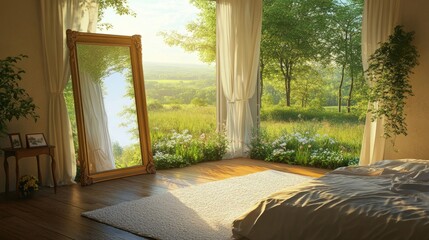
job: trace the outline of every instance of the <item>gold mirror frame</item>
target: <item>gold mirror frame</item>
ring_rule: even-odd
[[[67,44],[70,51],[70,61],[74,101],[75,105],[76,119],[78,132],[79,152],[78,156],[80,164],[81,180],[81,185],[88,185],[96,182],[130,176],[148,173],[155,173],[155,168],[152,155],[147,112],[142,61],[141,35],[125,36],[89,33],[79,32],[67,29]],[[86,140],[85,118],[83,110],[77,51],[77,43],[82,44],[104,46],[120,46],[129,47],[136,107],[138,128],[140,141],[140,146],[142,161],[142,165],[94,173],[90,173],[89,168],[87,138]]]

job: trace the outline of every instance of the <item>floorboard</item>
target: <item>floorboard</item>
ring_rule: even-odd
[[[184,168],[157,171],[155,175],[142,175],[102,182],[84,187],[77,185],[62,186],[57,189],[56,195],[51,188],[43,188],[29,199],[19,199],[14,192],[7,194],[0,194],[0,239],[107,239],[122,239],[126,240],[137,239],[145,239],[128,232],[81,217],[82,212],[116,204],[121,202],[134,200],[179,188],[248,174],[271,169],[315,177],[325,174],[327,170],[276,163],[270,163],[258,160],[244,159],[234,159],[202,163]]]

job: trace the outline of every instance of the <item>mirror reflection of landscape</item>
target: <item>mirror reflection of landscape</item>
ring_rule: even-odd
[[[136,110],[134,95],[130,54],[130,47],[118,46],[103,46],[97,45],[77,44],[78,69],[79,69],[82,104],[86,134],[86,140],[88,151],[88,165],[90,174],[121,168],[142,165]]]

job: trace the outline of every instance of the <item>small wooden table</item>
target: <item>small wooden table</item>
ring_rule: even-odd
[[[42,178],[40,169],[39,156],[45,154],[51,156],[51,167],[52,175],[54,186],[54,192],[56,193],[55,165],[54,151],[55,146],[50,145],[48,146],[29,148],[7,148],[1,149],[5,153],[4,160],[4,168],[6,177],[5,186],[5,192],[7,193],[9,190],[9,170],[8,157],[15,157],[16,161],[16,191],[18,194],[19,188],[19,177],[20,179],[19,170],[19,161],[21,158],[32,157],[36,157],[37,161],[38,173],[38,179],[40,184],[42,182]]]

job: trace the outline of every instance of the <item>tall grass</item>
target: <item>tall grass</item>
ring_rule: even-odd
[[[360,112],[346,113],[342,112],[342,113],[327,110],[295,108],[291,107],[288,108],[276,106],[272,106],[270,107],[266,107],[261,110],[261,121],[298,121],[302,120],[307,121],[311,120],[326,121],[333,123],[345,123],[343,122],[352,123],[363,123],[364,121],[360,118],[361,114]]]
[[[166,105],[163,110],[152,111],[148,111],[149,125],[152,137],[156,139],[160,135],[170,134],[174,130],[181,132],[187,129],[192,135],[210,134],[214,134],[216,130],[216,110],[215,106],[205,106],[183,105],[172,105],[170,106]]]
[[[259,159],[328,168],[334,168],[356,163],[360,150],[364,124],[357,115],[324,111],[272,108],[263,110],[261,116],[261,128],[264,135],[249,145],[252,149],[250,154]],[[226,141],[216,134],[216,106],[179,105],[164,105],[161,109],[149,110],[149,121],[155,158],[158,162],[157,166],[163,168],[184,166],[207,159],[204,155],[209,155],[209,159],[220,158],[221,154],[225,151]],[[180,142],[178,136],[184,136],[189,137],[188,142]],[[206,138],[210,140],[201,140]]]
[[[327,121],[322,121],[318,122],[312,121],[261,121],[261,128],[265,130],[268,136],[268,139],[273,140],[279,137],[286,132],[290,133],[297,129],[302,128],[309,124],[316,125],[312,127],[316,129],[317,133],[321,135],[326,135],[337,140],[335,141],[339,142],[348,148],[350,152],[358,156],[360,151],[362,138],[363,134],[364,124],[362,123],[331,123]]]

